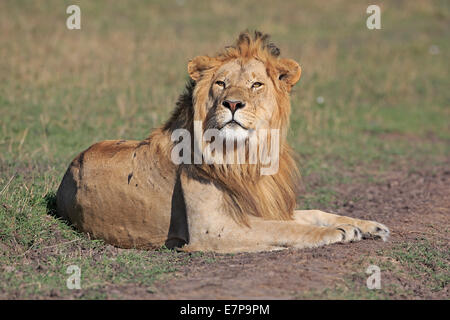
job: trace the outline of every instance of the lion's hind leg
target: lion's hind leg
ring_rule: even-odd
[[[386,241],[390,233],[388,228],[384,225],[378,222],[358,219],[329,213],[318,210],[296,210],[294,213],[294,218],[297,223],[321,226],[335,226],[337,227],[345,225],[350,225],[359,229],[363,237],[363,238],[378,237]]]

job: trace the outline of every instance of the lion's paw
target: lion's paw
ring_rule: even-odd
[[[336,226],[336,229],[341,232],[342,236],[342,242],[349,242],[358,241],[362,239],[362,231],[357,227],[352,225],[346,224],[344,225],[340,225]]]
[[[358,241],[362,239],[362,233],[359,228],[349,224],[345,224],[332,227],[328,227],[325,231],[322,238],[325,242],[329,244],[329,243],[344,242],[344,243]]]
[[[364,221],[360,223],[358,223],[358,227],[361,229],[363,238],[380,238],[384,241],[387,241],[388,237],[389,237],[390,233],[389,229],[384,225],[380,223],[373,221]]]

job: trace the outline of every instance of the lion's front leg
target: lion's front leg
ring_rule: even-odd
[[[278,250],[291,247],[296,248],[307,248],[316,247],[341,242],[359,241],[363,236],[357,227],[350,225],[329,226],[331,227],[298,224],[294,221],[284,221],[264,220],[260,218],[251,219],[249,227],[239,225],[232,221],[224,223],[226,219],[219,218],[219,215],[212,213],[207,216],[202,223],[194,223],[190,224],[191,240],[189,244],[181,249],[185,251],[212,251],[224,253],[239,252],[252,252]],[[214,216],[214,223],[211,219],[208,224],[204,222]]]
[[[276,250],[291,247],[299,248],[314,247],[340,242],[358,241],[363,236],[357,227],[347,224],[336,226],[320,226],[308,224],[300,224],[293,220],[286,221],[276,220],[266,220],[248,215],[248,226],[238,223],[231,217],[223,206],[222,195],[223,190],[218,189],[213,183],[206,183],[192,178],[182,172],[180,176],[183,196],[185,202],[189,235],[189,244],[182,249],[188,251],[212,251],[225,253],[234,252],[250,252]]]
[[[309,225],[324,226],[328,226],[351,225],[359,228],[364,238],[365,237],[379,237],[386,241],[389,235],[389,229],[384,225],[378,222],[358,219],[353,218],[329,213],[318,210],[296,210],[294,213],[294,218],[297,223]]]

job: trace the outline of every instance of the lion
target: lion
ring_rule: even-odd
[[[69,221],[78,229],[91,237],[122,248],[155,249],[163,246],[184,251],[210,251],[224,253],[270,251],[291,248],[316,247],[333,243],[357,241],[367,237],[387,238],[390,230],[381,223],[342,216],[317,210],[296,210],[296,200],[300,177],[292,151],[287,142],[289,123],[291,90],[300,78],[301,68],[295,60],[280,57],[280,51],[262,32],[242,32],[234,45],[226,47],[214,56],[198,56],[188,62],[189,81],[170,118],[163,126],[153,131],[148,138],[142,141],[110,140],[97,143],[80,153],[70,164],[57,191],[57,211],[59,216]],[[260,158],[252,163],[210,162],[207,155],[194,150],[210,145],[214,140],[201,139],[198,134],[214,129],[223,139],[215,146],[231,141],[234,145],[224,151],[216,150],[213,155],[221,157],[243,148],[244,160],[249,158],[248,142],[259,131],[276,132],[275,144],[266,148],[273,150],[278,146],[276,171],[272,174],[261,174],[264,166]],[[174,161],[174,151],[178,141],[173,138],[178,129],[193,135],[183,151],[184,162]],[[275,137],[271,132],[266,139]]]

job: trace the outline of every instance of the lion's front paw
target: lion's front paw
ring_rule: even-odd
[[[332,227],[329,227],[325,229],[322,235],[322,240],[327,244],[339,242],[349,242],[358,241],[362,239],[362,233],[359,228],[352,225],[347,224],[344,224]]]
[[[358,223],[358,227],[361,229],[363,238],[381,238],[384,242],[388,239],[390,232],[388,228],[384,225],[380,223],[373,221],[363,221],[360,223]]]

